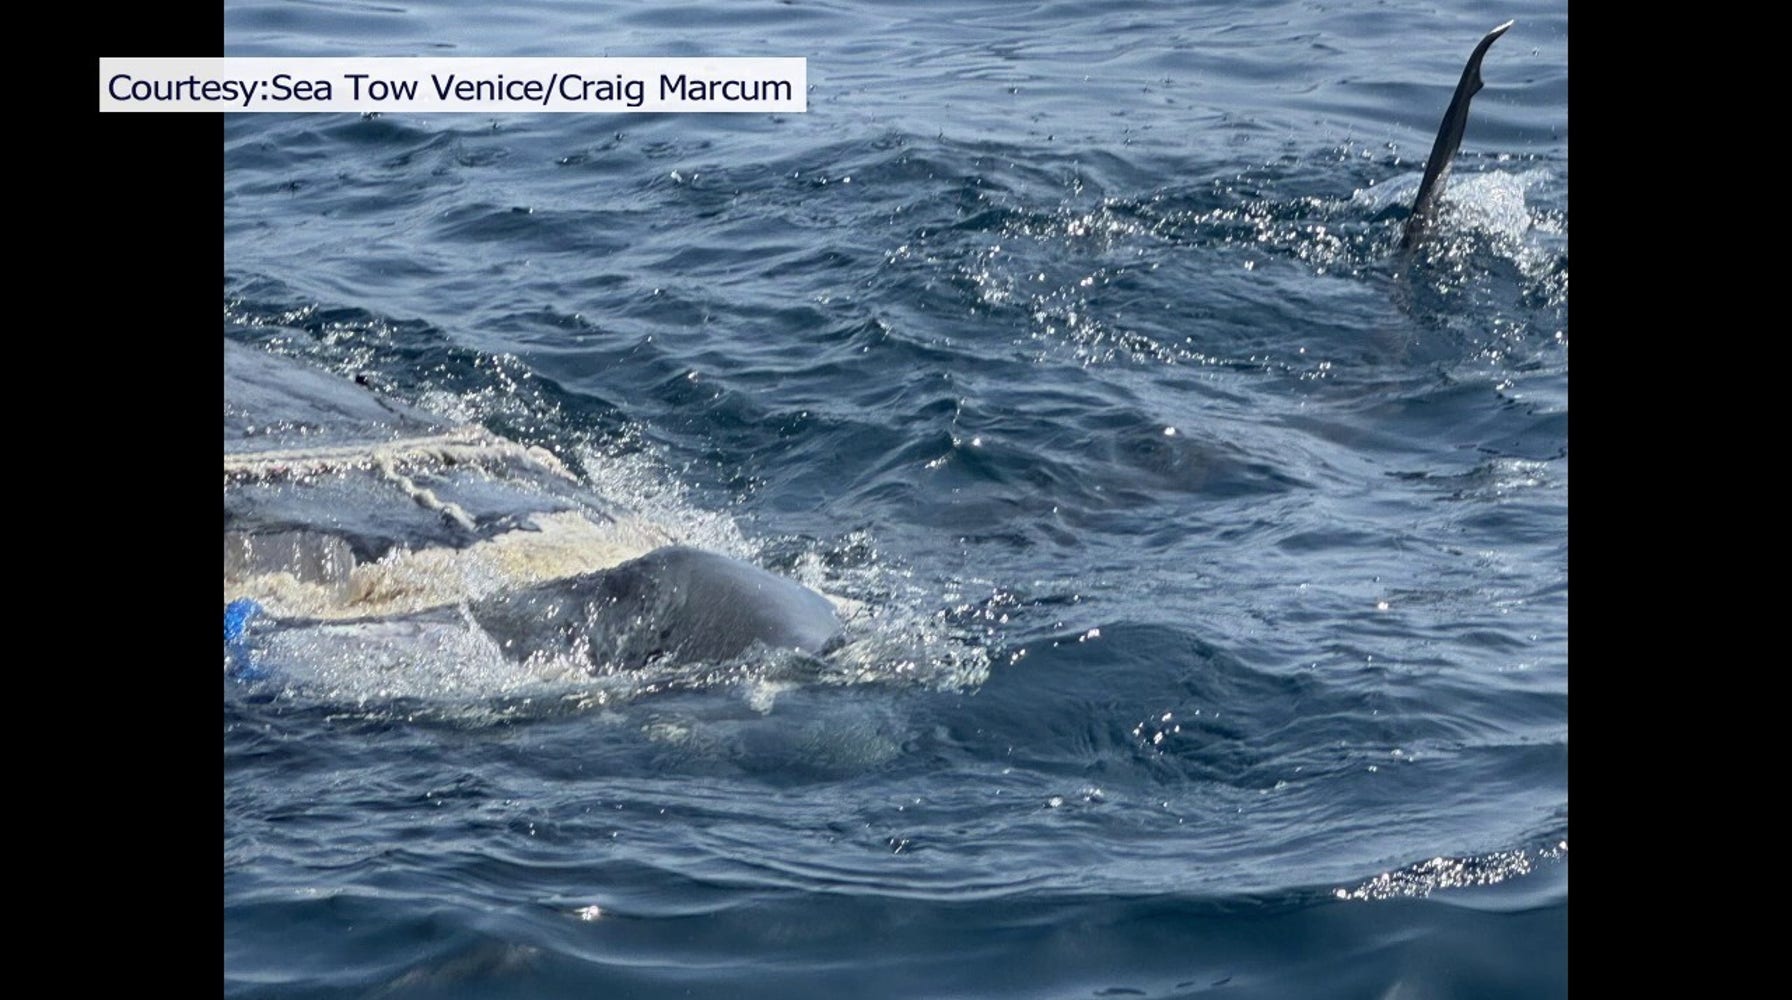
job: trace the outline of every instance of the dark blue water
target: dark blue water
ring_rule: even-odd
[[[444,659],[373,677],[336,663],[307,677],[225,683],[225,990],[236,996],[1553,996],[1567,990],[1567,73],[1564,5],[1235,3],[555,4],[226,3],[230,55],[797,55],[809,58],[810,112],[784,116],[225,116],[225,335],[300,356],[562,455],[598,489],[699,540],[863,603],[854,643],[811,678],[742,669],[679,684],[495,676]],[[1475,40],[1507,16],[1519,24],[1493,48],[1437,237],[1407,266],[1393,253],[1432,133]]]

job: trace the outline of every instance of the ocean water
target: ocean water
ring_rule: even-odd
[[[376,670],[350,657],[224,688],[224,991],[237,997],[858,996],[1540,997],[1567,992],[1567,30],[1564,4],[1063,3],[225,3],[227,55],[805,55],[810,111],[791,115],[224,115],[225,337],[296,356],[560,455],[595,489],[696,540],[859,602],[851,643],[820,666],[752,661],[709,672],[592,678],[505,672],[436,649]],[[1434,130],[1474,42],[1506,17],[1518,24],[1492,48],[1435,238],[1407,263],[1394,250]]]

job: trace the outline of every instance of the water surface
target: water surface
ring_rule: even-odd
[[[225,988],[233,996],[1293,996],[1545,996],[1566,992],[1567,23],[1562,5],[1232,3],[522,4],[226,3],[228,55],[800,55],[809,58],[810,112],[800,115],[224,116],[225,335],[362,377],[387,393],[556,451],[598,490],[698,540],[864,604],[855,643],[820,669],[766,661],[692,674],[597,679],[516,675],[430,653],[376,672],[347,659],[255,683],[225,681]],[[1519,24],[1492,49],[1437,238],[1407,265],[1393,253],[1436,124],[1473,43],[1506,16]]]

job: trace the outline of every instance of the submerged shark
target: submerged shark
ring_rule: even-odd
[[[822,655],[842,642],[843,623],[833,601],[793,581],[723,555],[683,545],[670,532],[600,499],[551,453],[389,398],[320,369],[226,339],[224,346],[224,575],[226,650],[245,669],[247,629],[259,615],[287,625],[342,624],[425,639],[447,626],[475,629],[511,659],[566,658],[596,673],[667,663],[722,662],[762,649]],[[1426,238],[1466,127],[1470,101],[1483,85],[1479,70],[1487,49],[1515,23],[1509,20],[1483,36],[1470,57],[1440,126],[1401,242],[1409,252]]]
[[[1492,44],[1514,25],[1515,21],[1509,20],[1488,32],[1479,42],[1468,60],[1436,136],[1414,204],[1403,231],[1402,251],[1410,251],[1423,241],[1435,216],[1452,160],[1460,146],[1467,123],[1470,101],[1484,87],[1480,72],[1483,59]]]
[[[793,581],[736,559],[680,544],[667,530],[609,504],[580,482],[553,454],[379,395],[363,386],[293,359],[224,341],[224,578],[226,651],[240,660],[232,670],[247,674],[245,632],[259,615],[281,624],[358,624],[385,631],[411,626],[420,638],[446,620],[480,629],[508,658],[567,657],[596,673],[663,663],[722,662],[760,650],[792,650],[819,656],[841,641],[842,621],[831,600]]]

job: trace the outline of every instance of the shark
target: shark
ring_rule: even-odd
[[[602,498],[551,452],[386,396],[349,378],[226,338],[223,349],[223,515],[226,660],[240,676],[254,673],[246,637],[257,620],[401,630],[426,638],[431,624],[451,621],[478,629],[512,660],[562,656],[596,674],[660,664],[723,662],[758,652],[787,650],[820,657],[842,641],[841,605],[796,581],[732,557],[685,544],[669,529]]]
[[[1491,45],[1512,27],[1516,21],[1509,20],[1492,29],[1478,42],[1467,62],[1447,108],[1430,152],[1420,186],[1402,233],[1402,250],[1408,253],[1422,243],[1432,226],[1453,159],[1458,151],[1466,129],[1471,100],[1484,86],[1481,71],[1482,62]]]

